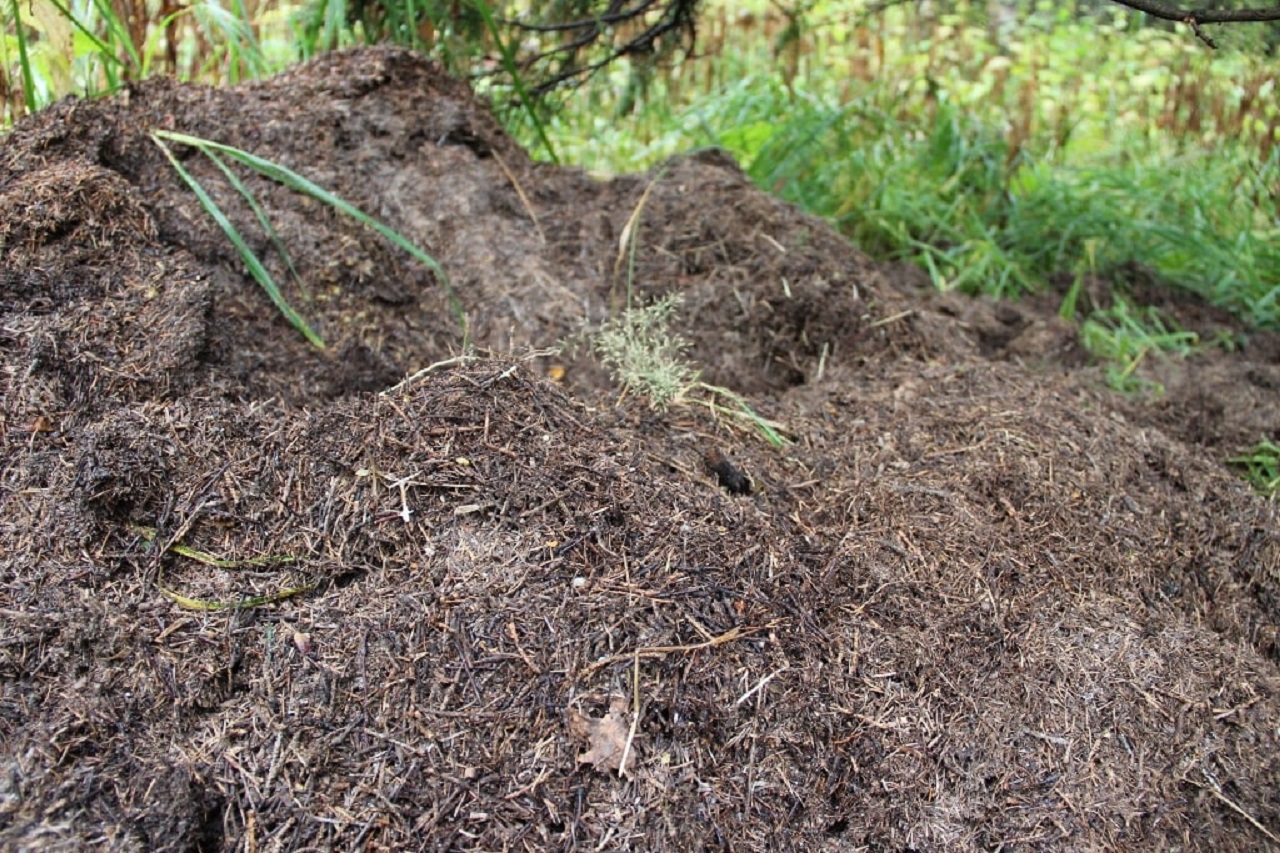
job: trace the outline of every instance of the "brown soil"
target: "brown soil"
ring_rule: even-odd
[[[464,87],[407,53],[382,50],[336,54],[268,81],[218,91],[154,81],[108,102],[65,102],[20,125],[3,141],[0,424],[0,849],[1259,850],[1280,834],[1280,543],[1274,504],[1255,496],[1223,462],[1280,424],[1280,341],[1268,334],[1143,367],[1168,388],[1163,399],[1114,396],[1055,315],[1055,297],[1003,305],[930,294],[909,270],[876,267],[821,223],[754,189],[726,157],[710,151],[611,182],[531,162]],[[218,139],[295,168],[411,237],[443,263],[462,298],[480,357],[453,360],[382,394],[410,374],[460,355],[460,333],[434,275],[364,229],[265,180],[250,179],[314,297],[299,304],[330,345],[315,351],[279,317],[146,134],[158,126]],[[646,191],[634,279],[640,298],[683,292],[681,329],[706,380],[738,391],[794,441],[776,451],[736,419],[689,400],[660,413],[616,390],[586,354],[563,360],[537,351],[602,322],[618,299],[618,242]],[[1203,304],[1166,296],[1168,311],[1207,336],[1241,329]],[[160,591],[223,604],[310,583],[315,589],[262,606],[193,611]],[[265,256],[270,245],[229,189],[214,192]],[[206,159],[186,150],[183,163],[212,186],[224,187]],[[198,560],[291,557],[230,568]]]

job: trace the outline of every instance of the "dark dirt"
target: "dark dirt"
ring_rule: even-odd
[[[532,163],[464,87],[407,53],[382,50],[335,54],[271,80],[218,91],[153,82],[111,101],[61,104],[21,124],[3,141],[0,424],[0,848],[10,850],[574,849],[715,850],[1262,850],[1280,834],[1280,542],[1273,503],[1255,496],[1224,462],[1280,424],[1280,343],[1196,302],[1169,295],[1166,311],[1210,339],[1224,330],[1238,346],[1143,365],[1168,393],[1135,400],[1111,394],[1056,312],[1057,296],[999,305],[930,293],[910,270],[876,267],[822,224],[757,191],[722,154],[694,154],[650,175],[597,182],[578,172]],[[370,232],[265,180],[251,179],[314,298],[298,305],[330,344],[317,352],[279,317],[146,134],[157,126],[218,139],[293,167],[410,236],[450,271],[480,355],[467,358],[439,281]],[[619,300],[618,251],[627,222],[656,176],[642,211],[634,284],[640,299],[684,293],[680,327],[706,380],[736,390],[794,441],[778,451],[738,420],[688,399],[661,413],[617,390],[585,351],[561,359],[545,349],[606,319]],[[263,253],[270,245],[206,160],[182,153]],[[194,611],[172,596],[226,604],[311,584],[313,589],[263,606]],[[743,477],[730,493],[721,462]]]

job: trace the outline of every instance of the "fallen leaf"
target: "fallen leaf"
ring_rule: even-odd
[[[595,718],[582,713],[575,709],[568,709],[568,721],[570,730],[574,735],[587,741],[590,749],[578,756],[578,763],[590,763],[598,770],[604,771],[613,770],[629,774],[635,759],[635,749],[627,750],[629,728],[626,699],[622,697],[615,697],[611,700],[608,712],[601,718]],[[626,768],[622,766],[624,750],[627,751]]]

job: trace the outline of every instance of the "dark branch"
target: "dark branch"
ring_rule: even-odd
[[[1188,10],[1170,6],[1158,0],[1112,0],[1117,3],[1160,19],[1183,23],[1189,26],[1196,37],[1210,48],[1216,48],[1217,44],[1202,30],[1202,25],[1220,23],[1248,23],[1274,21],[1280,21],[1280,6],[1273,8],[1227,9],[1210,9]]]
[[[606,12],[597,16],[566,22],[555,22],[543,24],[528,23],[517,19],[499,19],[502,24],[531,32],[546,33],[588,28],[597,28],[601,25],[612,26],[632,20],[644,14],[654,5],[655,0],[649,0],[630,10],[623,10],[621,0],[615,0]]]
[[[519,63],[523,69],[544,68],[529,92],[537,99],[560,87],[573,87],[624,56],[650,58],[658,55],[691,51],[696,41],[698,0],[610,0],[607,7],[596,15],[561,21],[539,22],[506,19],[502,22],[510,28],[541,36],[560,35],[568,39],[560,44],[545,46]],[[619,43],[614,37],[627,33]]]
[[[632,58],[634,72],[641,83],[657,68],[670,61],[695,55],[698,17],[705,11],[700,0],[529,0],[524,4],[494,2],[493,8],[522,8],[521,12],[496,18],[511,45],[519,44],[521,55],[515,60],[534,98],[542,98],[558,88],[574,89],[619,59]],[[1177,4],[1229,2],[1233,0],[1112,0],[1118,4],[1160,19],[1185,24],[1197,38],[1210,47],[1217,47],[1204,29],[1205,25],[1280,21],[1280,0],[1244,0],[1278,4],[1270,8],[1184,8]],[[814,5],[806,0],[773,3],[788,18],[805,14]],[[863,13],[870,16],[916,0],[868,0]],[[507,71],[494,63],[474,76],[501,78]],[[351,0],[353,4],[387,2],[391,0]]]
[[[1269,8],[1231,9],[1182,9],[1154,0],[1113,0],[1117,3],[1161,19],[1197,25],[1225,23],[1239,23],[1280,21],[1280,6]]]

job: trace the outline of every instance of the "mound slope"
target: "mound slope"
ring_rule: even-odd
[[[1218,462],[1274,410],[1268,336],[1192,364],[1158,364],[1171,394],[1161,403],[1117,399],[1103,389],[1047,305],[998,306],[924,294],[902,270],[877,268],[822,224],[761,193],[715,151],[676,160],[649,176],[599,180],[531,162],[464,87],[406,52],[369,50],[332,55],[271,80],[218,91],[150,82],[113,101],[61,104],[16,128],[2,148],[3,478],[0,482],[0,846],[15,849],[1153,849],[1258,850],[1280,832],[1276,513]],[[293,167],[416,240],[449,269],[482,354],[466,357],[439,281],[371,234],[268,183],[251,180],[313,295],[304,309],[331,346],[316,352],[274,314],[147,137],[154,126],[215,138]],[[682,292],[681,330],[706,378],[740,392],[793,439],[776,451],[730,417],[683,403],[660,413],[616,392],[585,355],[549,377],[543,348],[605,319],[616,304],[619,237],[644,196],[634,283],[639,298]],[[750,494],[728,494],[706,461],[723,455],[751,477]],[[182,606],[301,590],[266,606],[203,610]],[[1200,386],[1177,371],[1238,378],[1240,391]],[[223,189],[218,196],[249,234],[254,216]],[[188,152],[186,165],[212,184],[215,170]]]

